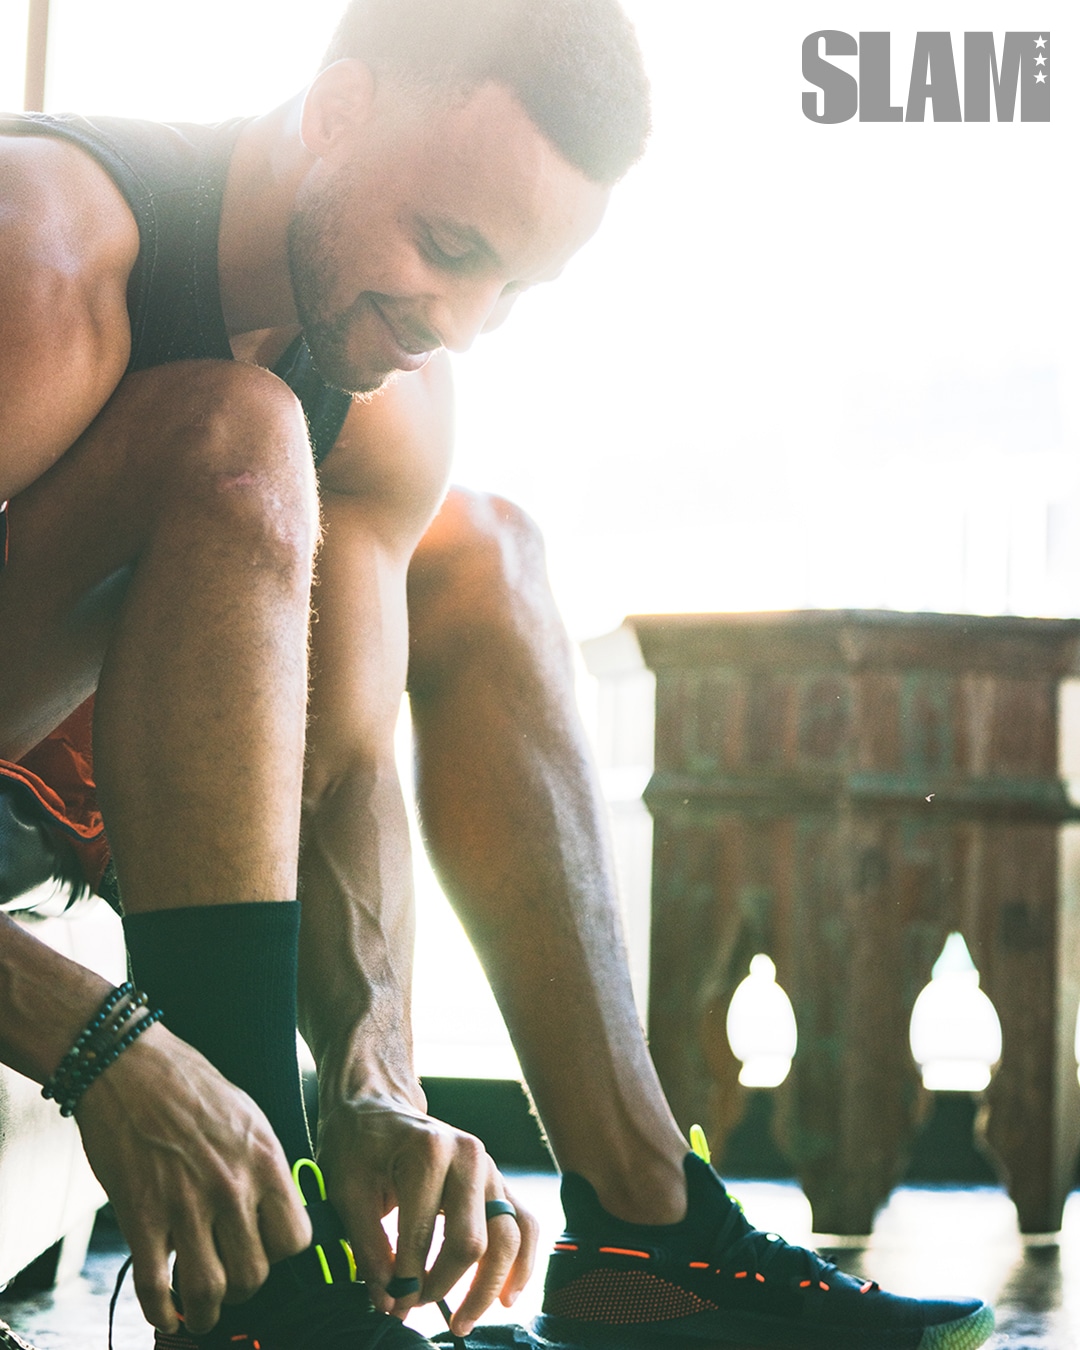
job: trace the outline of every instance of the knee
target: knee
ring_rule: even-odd
[[[538,526],[519,506],[503,498],[454,488],[414,555],[409,574],[411,614],[414,598],[426,592],[439,592],[440,609],[449,605],[469,613],[475,621],[484,616],[526,613],[540,602],[546,609],[548,594],[544,543]]]
[[[543,540],[537,525],[522,509],[502,498],[454,489],[413,557],[408,580],[410,643],[409,688],[414,694],[477,654],[489,665],[504,663],[519,654],[543,650],[552,658],[567,645],[547,576]]]
[[[227,547],[248,550],[253,563],[309,578],[318,534],[318,504],[316,480],[303,409],[290,389],[270,372],[240,362],[179,363],[152,371],[157,425],[162,426],[158,472],[161,509],[174,519],[180,514],[194,530],[216,534]]]

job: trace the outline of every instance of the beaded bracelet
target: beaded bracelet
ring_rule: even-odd
[[[111,991],[42,1089],[42,1097],[58,1100],[62,1117],[70,1117],[88,1087],[145,1031],[162,1017],[161,1009],[149,1012],[146,993],[136,990],[130,980]]]

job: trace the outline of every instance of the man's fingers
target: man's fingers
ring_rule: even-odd
[[[351,1220],[348,1225],[358,1275],[366,1284],[369,1297],[377,1310],[387,1314],[394,1308],[394,1298],[385,1292],[394,1270],[394,1255],[385,1231],[379,1219],[375,1201],[372,1197],[367,1203],[353,1205],[348,1212]]]
[[[428,1303],[443,1298],[472,1265],[481,1260],[487,1247],[488,1237],[484,1211],[485,1197],[495,1191],[497,1174],[482,1144],[471,1135],[458,1135],[452,1163],[443,1175],[441,1200],[435,1202],[445,1215],[441,1247],[423,1285],[423,1300]]]
[[[320,1122],[320,1159],[332,1201],[345,1218],[352,1237],[359,1273],[367,1280],[374,1304],[401,1317],[413,1306],[442,1299],[474,1265],[479,1265],[465,1313],[472,1321],[500,1294],[511,1302],[528,1278],[536,1248],[536,1225],[531,1216],[495,1215],[490,1226],[486,1221],[485,1200],[501,1199],[505,1192],[501,1176],[479,1140],[396,1101],[376,1095],[329,1110]],[[386,1241],[381,1229],[365,1229],[368,1215],[385,1213],[397,1208],[398,1234],[392,1265],[386,1260]],[[425,1275],[438,1214],[445,1218],[439,1252]]]
[[[532,1213],[522,1207],[515,1197],[508,1190],[505,1197],[514,1205],[517,1212],[516,1222],[519,1234],[520,1244],[506,1281],[499,1294],[500,1302],[506,1307],[512,1306],[530,1279],[534,1268],[539,1244],[540,1225]]]
[[[486,1225],[486,1248],[479,1260],[476,1272],[465,1298],[453,1316],[451,1329],[459,1336],[468,1335],[477,1321],[505,1288],[521,1244],[521,1235],[516,1219],[509,1215],[501,1215],[488,1221]]]
[[[265,1281],[269,1272],[269,1262],[253,1215],[237,1210],[219,1219],[214,1228],[214,1236],[226,1280],[225,1303],[241,1303],[253,1296]]]
[[[257,1222],[262,1247],[270,1264],[298,1254],[309,1246],[312,1238],[310,1219],[297,1191],[290,1178],[283,1180],[279,1178],[277,1184],[268,1187],[260,1199]]]
[[[424,1301],[439,1297],[452,1285],[448,1285],[439,1293],[429,1293],[425,1270],[434,1233],[436,1217],[443,1207],[443,1194],[447,1181],[447,1159],[443,1156],[438,1135],[428,1135],[427,1157],[412,1159],[399,1167],[397,1178],[398,1220],[398,1237],[393,1269],[393,1276],[399,1280],[417,1279],[419,1283],[416,1292],[400,1294],[394,1301],[394,1311],[400,1314],[420,1302],[422,1288]]]
[[[145,1235],[134,1234],[129,1238],[132,1254],[132,1276],[137,1298],[148,1322],[157,1329],[168,1334],[174,1333],[179,1329],[180,1323],[171,1294],[169,1247],[165,1240],[158,1240]]]
[[[227,1286],[226,1274],[209,1229],[202,1223],[192,1222],[175,1234],[176,1260],[175,1276],[187,1330],[195,1336],[207,1333],[217,1322]]]

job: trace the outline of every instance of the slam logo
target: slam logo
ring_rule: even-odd
[[[916,34],[905,103],[893,103],[890,32],[860,32],[857,38],[840,30],[820,30],[807,36],[802,45],[802,68],[805,79],[818,88],[802,93],[803,112],[811,121],[830,124],[848,121],[857,115],[861,122],[925,122],[930,108],[934,122],[1014,121],[1019,93],[1019,120],[1023,122],[1050,122],[1050,32],[1006,32],[1000,51],[991,32],[963,33],[963,81],[959,82],[952,36],[947,32],[920,32]],[[858,57],[848,70],[833,64],[826,57]]]

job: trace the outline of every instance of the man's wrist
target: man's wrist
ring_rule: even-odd
[[[318,1069],[320,1111],[325,1112],[342,1105],[354,1106],[363,1105],[396,1109],[404,1107],[426,1115],[427,1101],[419,1080],[409,1062],[402,1060],[388,1062],[384,1057],[374,1060],[355,1053],[347,1057],[329,1054],[320,1058]]]

